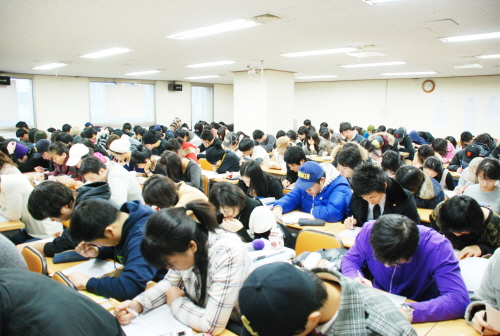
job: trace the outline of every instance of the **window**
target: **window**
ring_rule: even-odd
[[[91,121],[94,125],[113,124],[122,124],[126,122],[135,123],[142,123],[155,124],[155,86],[151,84],[134,84],[128,83],[118,84],[110,82],[90,82],[90,89],[91,111]]]
[[[0,113],[0,128],[13,128],[18,121],[25,121],[30,127],[35,125],[33,97],[33,83],[32,79],[25,79],[11,78],[11,86],[0,86],[0,100],[2,103],[2,111],[6,111],[6,113]]]
[[[213,87],[197,86],[192,86],[192,121],[193,125],[200,120],[208,121],[209,123],[213,121]]]

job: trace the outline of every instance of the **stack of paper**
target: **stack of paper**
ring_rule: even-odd
[[[354,227],[354,229],[352,230],[345,230],[338,233],[339,236],[349,238],[353,238],[353,239],[357,237],[357,236],[361,230],[361,228],[359,227]]]
[[[76,271],[81,273],[90,277],[100,277],[106,274],[114,271],[117,269],[122,267],[124,265],[114,262],[105,260],[97,259],[94,259],[87,261],[62,271],[66,276]]]
[[[174,317],[169,306],[166,304],[142,314],[132,320],[130,324],[121,327],[127,336],[151,336],[174,335],[193,335],[192,330]]]

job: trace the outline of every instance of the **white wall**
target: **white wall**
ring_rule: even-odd
[[[214,121],[218,122],[223,121],[227,124],[234,123],[234,86],[229,84],[214,84],[213,90],[214,94]]]
[[[187,123],[191,128],[191,108],[192,102],[191,87],[191,83],[187,82],[179,82],[177,81],[174,83],[183,85],[182,91],[168,91],[168,83],[156,81],[156,84],[161,83],[155,92],[157,101],[161,99],[161,106],[156,106],[157,119],[157,123],[168,127],[171,124],[175,117],[179,117],[182,121]]]

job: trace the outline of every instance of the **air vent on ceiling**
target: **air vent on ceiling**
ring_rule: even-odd
[[[267,13],[265,14],[257,15],[249,18],[249,20],[252,20],[256,22],[264,24],[275,21],[284,19],[281,17],[273,14]]]

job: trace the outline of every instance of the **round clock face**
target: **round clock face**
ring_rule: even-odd
[[[432,92],[434,90],[435,86],[434,82],[430,80],[426,80],[422,85],[423,90],[428,93]]]

